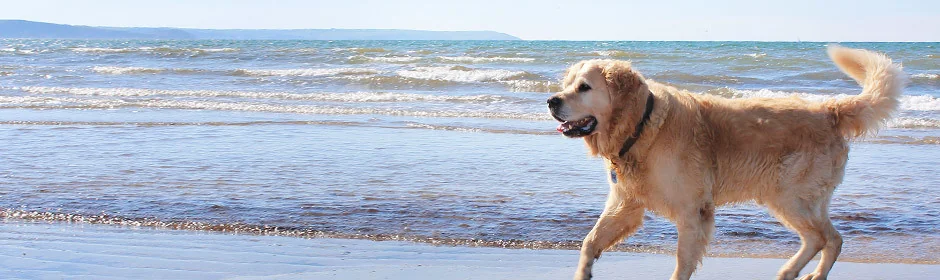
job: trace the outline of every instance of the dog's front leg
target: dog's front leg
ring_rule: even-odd
[[[608,197],[607,204],[604,211],[596,223],[594,227],[586,237],[582,244],[580,258],[577,270],[574,277],[575,280],[590,279],[592,276],[591,269],[595,260],[600,257],[602,251],[616,244],[622,240],[627,236],[633,233],[641,226],[645,210],[641,204],[632,199],[625,200],[620,197],[612,190]]]
[[[688,280],[696,269],[705,254],[705,250],[713,232],[714,228],[714,207],[710,202],[681,214],[676,220],[678,235],[677,262],[675,271],[671,278],[673,280]]]

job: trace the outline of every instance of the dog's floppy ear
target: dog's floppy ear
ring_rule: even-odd
[[[634,92],[643,84],[642,77],[631,69],[630,61],[612,61],[604,67],[603,72],[611,95],[622,95]]]

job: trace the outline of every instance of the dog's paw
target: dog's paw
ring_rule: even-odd
[[[573,279],[576,280],[588,280],[592,278],[592,274],[590,272],[586,273],[579,272],[577,273],[576,273]]]
[[[783,272],[779,272],[776,278],[776,280],[793,280],[797,278],[798,272],[784,271]]]
[[[811,274],[807,274],[799,278],[799,280],[825,280],[826,278],[826,276],[818,274],[819,273],[809,273]]]

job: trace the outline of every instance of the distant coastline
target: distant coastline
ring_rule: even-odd
[[[119,27],[101,27],[59,24],[21,20],[0,20],[0,38],[68,39],[165,39],[198,40],[522,40],[519,38],[508,34],[492,31],[436,31],[414,30],[384,29],[203,29],[169,28]]]

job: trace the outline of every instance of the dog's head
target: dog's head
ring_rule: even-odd
[[[642,76],[631,69],[629,62],[612,60],[587,60],[575,64],[567,70],[562,84],[563,90],[548,99],[548,106],[553,117],[561,123],[556,130],[571,138],[599,135],[607,135],[618,134],[633,127],[643,114],[647,97],[651,94]]]

